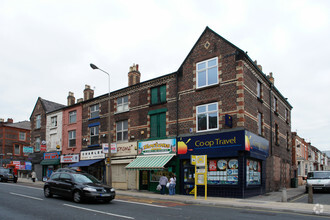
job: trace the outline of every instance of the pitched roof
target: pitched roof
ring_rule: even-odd
[[[58,103],[57,103],[47,100],[43,99],[40,97],[39,97],[42,104],[46,113],[53,112],[51,111],[55,111],[64,107],[66,106]]]
[[[5,124],[5,126],[19,128],[29,130],[31,130],[31,125],[30,121],[22,121],[20,122],[8,124]]]

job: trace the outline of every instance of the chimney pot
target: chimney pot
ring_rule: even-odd
[[[84,94],[84,100],[88,100],[93,98],[94,92],[94,90],[90,89],[90,85],[85,85]]]

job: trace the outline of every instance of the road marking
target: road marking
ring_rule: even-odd
[[[290,202],[293,202],[304,197],[308,195],[309,194],[304,194],[294,199],[290,200]]]
[[[84,210],[92,212],[94,212],[107,215],[114,216],[122,218],[131,219],[135,219],[132,217],[121,215],[115,214],[107,212],[100,211],[86,208],[81,207],[68,204],[64,204],[62,205],[70,207]]]
[[[180,208],[170,207],[158,205],[143,203],[136,202],[130,201],[121,200],[115,199],[117,200],[113,200],[115,201],[127,203],[129,203],[141,205],[156,207],[161,208],[167,208],[174,209],[183,210]]]
[[[35,187],[28,186],[15,184],[5,183],[0,183],[3,184],[17,187],[21,187],[34,189],[43,190],[43,188]]]
[[[25,195],[21,194],[17,194],[17,193],[10,192],[10,194],[19,196],[33,199],[38,200],[43,200],[43,199],[35,197]]]

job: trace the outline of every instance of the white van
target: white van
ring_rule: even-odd
[[[307,192],[310,185],[312,185],[313,191],[316,190],[330,190],[330,171],[310,171],[312,172],[308,172],[307,178],[306,191]]]

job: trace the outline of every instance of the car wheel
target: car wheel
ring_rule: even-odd
[[[47,199],[48,198],[52,197],[52,194],[49,187],[45,187],[44,190],[44,195]]]
[[[82,196],[80,191],[74,191],[73,196],[73,201],[77,203],[83,202],[82,201]]]

